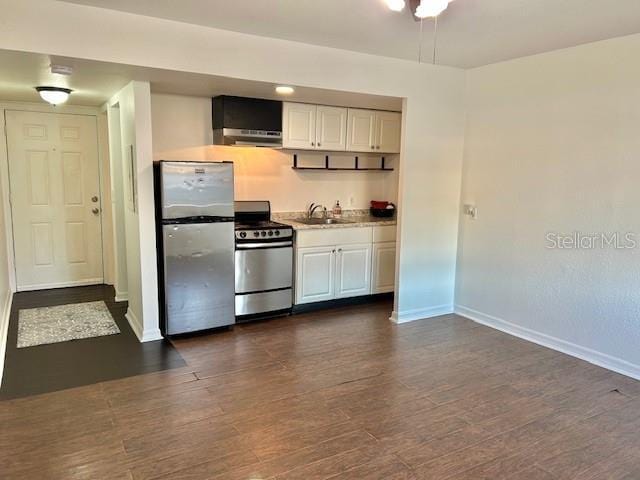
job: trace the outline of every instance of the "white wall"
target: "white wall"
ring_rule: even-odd
[[[107,105],[105,107],[108,119],[110,190],[112,221],[111,231],[112,239],[113,276],[116,301],[128,301],[128,281],[126,251],[125,209],[123,161],[122,157],[123,147],[121,139],[120,105]]]
[[[12,254],[11,251],[12,247],[11,243],[10,230],[7,225],[10,222],[8,205],[4,202],[5,194],[8,190],[8,178],[4,173],[3,167],[3,172],[0,176],[0,383],[1,385],[5,355],[13,287],[10,281],[9,269],[11,268],[9,259]],[[0,157],[6,160],[6,143],[3,141],[0,147]],[[4,139],[4,111],[0,110],[2,117],[0,120],[0,131]],[[5,166],[4,162],[0,162],[0,168]]]
[[[606,41],[475,69],[468,73],[468,114],[464,162],[463,203],[477,204],[478,220],[461,217],[456,303],[459,312],[514,333],[640,378],[640,250],[547,250],[545,236],[549,232],[640,232],[640,190],[638,186],[640,171],[640,35]]]
[[[359,172],[346,171],[342,172],[304,171],[291,169],[293,162],[292,153],[274,149],[212,146],[211,98],[207,98],[160,94],[151,94],[154,159],[185,160],[233,161],[235,177],[235,200],[270,200],[273,212],[304,211],[311,202],[319,203],[330,209],[338,199],[344,208],[359,209],[368,208],[371,200],[397,201],[398,171],[388,172],[363,171]],[[300,155],[309,161],[316,159],[324,165],[324,154],[310,153]],[[386,161],[389,167],[397,167],[398,155],[387,155]],[[380,162],[380,157],[372,157],[371,161]],[[334,155],[332,160],[340,156]],[[351,163],[354,157],[350,156]]]
[[[120,124],[120,154],[115,153],[111,163],[121,162],[121,170],[114,168],[113,174],[120,174],[121,178],[113,187],[114,195],[122,187],[122,201],[124,217],[118,220],[121,224],[117,231],[123,226],[125,239],[124,246],[126,262],[128,308],[126,316],[140,341],[156,340],[161,338],[158,321],[157,276],[155,254],[155,232],[152,161],[151,150],[150,87],[148,83],[133,81],[109,100],[108,116],[119,115],[119,121],[110,117],[109,125],[116,126]],[[132,152],[136,178],[132,180],[130,174],[131,151]],[[114,146],[118,144],[117,133],[109,139]],[[132,195],[130,186],[132,182],[136,183],[136,193]],[[137,201],[132,200],[137,194]]]
[[[457,223],[464,125],[464,71],[443,67],[243,34],[74,4],[41,0],[0,0],[3,24],[0,34],[0,48],[65,56],[268,82],[405,98],[403,117],[403,152],[400,162],[398,285],[394,319],[404,321],[452,311],[453,302]],[[155,258],[154,244],[145,242],[142,246],[146,264]],[[151,165],[138,165],[144,172],[151,171]],[[143,284],[148,291],[156,286]]]

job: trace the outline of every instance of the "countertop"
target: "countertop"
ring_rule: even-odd
[[[353,228],[379,226],[396,225],[396,217],[384,218],[374,217],[368,214],[361,214],[365,212],[355,212],[355,214],[344,214],[340,219],[350,222],[348,223],[324,224],[314,224],[312,225],[296,222],[294,218],[301,218],[305,216],[304,212],[300,212],[295,215],[289,214],[273,214],[273,220],[291,226],[296,230],[328,229],[345,228]]]

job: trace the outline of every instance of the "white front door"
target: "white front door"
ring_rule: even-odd
[[[103,279],[98,149],[96,120],[95,116],[13,111],[6,111],[7,138],[16,274],[18,291],[102,283]]]

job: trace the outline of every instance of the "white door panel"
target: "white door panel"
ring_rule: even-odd
[[[396,112],[381,112],[376,113],[376,151],[382,153],[400,153],[401,129],[401,114]]]
[[[17,284],[19,290],[27,290],[84,284],[101,283],[103,279],[98,149],[96,120],[94,116],[12,111],[7,111],[6,116],[12,214]]]
[[[300,304],[314,302],[330,300],[334,298],[335,247],[320,247],[298,248],[296,262],[296,304]]]
[[[316,149],[316,105],[304,104],[285,102],[283,105],[283,147],[295,149]]]
[[[396,246],[395,242],[374,243],[373,250],[373,257],[372,294],[392,292],[395,290],[395,266]]]
[[[344,298],[370,294],[371,288],[371,244],[362,244],[358,245],[351,245],[339,246],[337,250],[336,293],[335,298]]]
[[[346,131],[347,123],[347,109],[343,108],[324,106],[318,106],[317,111],[316,132],[317,146],[321,150],[342,151],[346,150],[346,143],[347,135]]]
[[[375,151],[375,139],[376,117],[376,112],[371,110],[348,109],[347,144],[347,151],[352,152],[370,152]]]

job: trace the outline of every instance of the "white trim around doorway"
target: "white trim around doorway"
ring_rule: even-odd
[[[9,285],[12,293],[17,291],[16,284],[15,255],[13,233],[13,222],[9,184],[9,174],[5,111],[10,110],[45,113],[70,114],[94,116],[98,126],[98,118],[103,109],[99,107],[65,105],[53,106],[39,103],[0,101],[0,133],[2,137],[0,141],[0,184],[2,188],[2,197],[3,211],[6,225],[5,234],[7,245],[7,260],[9,271]],[[104,162],[110,160],[104,158],[105,146],[105,140],[98,130],[98,154],[100,178],[99,178],[102,202],[110,201],[110,195],[105,195],[106,191],[110,193],[110,185],[105,185],[105,180],[102,175]],[[102,234],[103,248],[103,278],[84,281],[73,285],[66,284],[41,286],[35,285],[20,289],[22,290],[36,290],[44,288],[55,288],[102,283],[107,279],[107,265],[105,265],[105,255],[104,234]],[[104,233],[104,215],[102,221],[102,230]]]

